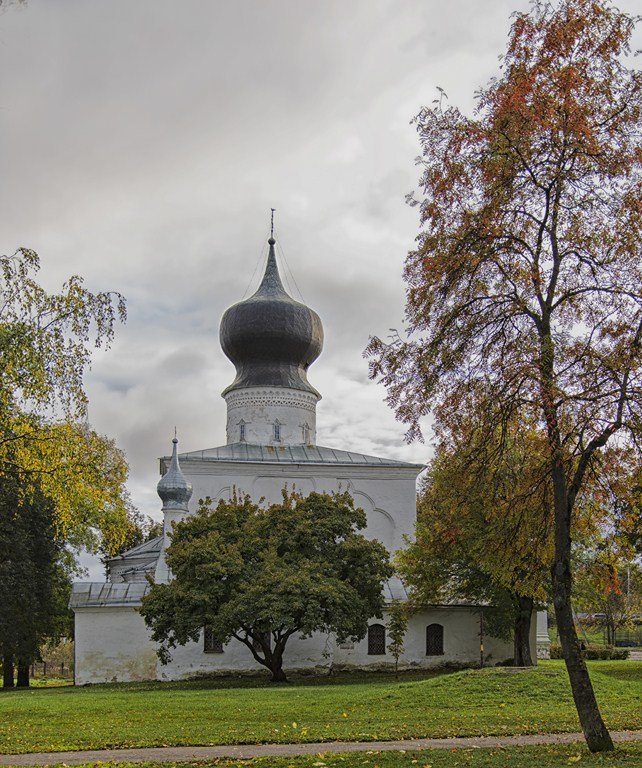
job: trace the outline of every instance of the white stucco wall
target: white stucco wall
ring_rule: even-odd
[[[157,659],[155,648],[143,619],[133,606],[101,606],[94,608],[75,608],[75,683],[79,685],[104,682],[128,682],[155,679]]]
[[[196,675],[200,673],[235,672],[249,673],[268,672],[265,668],[256,661],[246,646],[235,640],[231,640],[224,648],[224,653],[204,653],[202,636],[198,643],[190,643],[172,650],[172,661],[166,665],[158,664],[158,679],[173,680]],[[334,646],[334,639],[326,634],[316,633],[313,637],[306,639],[296,636],[291,637],[286,647],[284,666],[285,670],[320,671],[331,666]]]
[[[550,640],[548,632],[548,614],[547,610],[541,610],[537,612],[537,656],[541,659],[550,659]]]
[[[263,445],[299,445],[316,443],[316,406],[320,397],[309,392],[281,387],[245,387],[224,395],[227,405],[227,417],[226,428],[228,444],[240,441],[240,423],[244,422],[245,442]],[[274,435],[274,423],[278,420],[280,427],[280,439],[276,441]]]
[[[229,499],[234,489],[240,494],[248,493],[254,500],[264,497],[267,504],[280,501],[282,488],[296,489],[305,495],[313,491],[328,492],[347,490],[353,495],[356,505],[364,509],[367,517],[367,527],[363,533],[369,538],[379,540],[393,553],[405,545],[404,538],[414,536],[416,485],[417,467],[316,464],[283,464],[263,462],[234,462],[181,459],[182,472],[193,485],[193,492],[189,505],[189,514],[197,511],[200,499],[210,497],[214,504],[221,498]],[[155,578],[159,582],[166,581],[168,577],[163,551],[169,546],[172,523],[185,517],[183,512],[169,511],[165,513],[163,550],[160,556]]]
[[[399,660],[399,669],[418,669],[436,667],[452,664],[478,664],[480,660],[480,615],[474,608],[436,606],[422,610],[410,619],[404,642],[405,648]],[[289,671],[309,671],[367,669],[391,669],[394,665],[394,658],[389,652],[384,655],[368,655],[368,643],[367,636],[361,641],[351,644],[338,645],[332,635],[317,633],[307,640],[294,635],[287,644],[284,656],[284,670]],[[227,644],[221,654],[204,653],[202,639],[197,642],[172,650],[172,661],[167,665],[158,665],[158,678],[170,680],[206,673],[237,671],[250,673],[264,671],[244,645],[234,640]],[[513,654],[513,643],[486,635],[484,639],[484,663],[491,666],[511,658]],[[444,626],[444,655],[426,656],[426,627],[434,623]],[[534,613],[531,631],[531,644],[534,664],[537,660],[536,647],[536,618]],[[383,619],[372,619],[370,623],[386,623],[385,613]]]

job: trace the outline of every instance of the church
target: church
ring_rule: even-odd
[[[228,499],[234,490],[269,503],[280,501],[282,488],[295,488],[302,493],[348,490],[367,516],[366,536],[380,541],[394,554],[414,532],[416,513],[416,482],[423,465],[360,454],[347,448],[318,446],[316,439],[316,407],[321,395],[308,380],[308,369],[323,351],[323,329],[318,314],[286,293],[279,274],[274,238],[270,236],[267,262],[260,286],[252,296],[228,308],[219,324],[222,350],[235,366],[237,376],[222,393],[227,405],[226,445],[179,454],[175,437],[171,456],[160,459],[161,478],[158,484],[164,518],[162,535],[106,561],[107,582],[74,583],[70,604],[75,614],[75,684],[148,680],[173,680],[205,674],[256,673],[264,671],[244,645],[234,639],[224,646],[217,645],[204,629],[199,641],[175,648],[168,665],[161,665],[147,627],[138,611],[150,577],[160,583],[172,578],[165,563],[165,551],[171,540],[172,524],[197,510],[199,498]],[[480,609],[468,604],[429,605],[411,616],[399,668],[425,668],[447,664],[496,664],[513,656],[512,643],[484,635]],[[387,649],[386,619],[371,619],[366,637],[360,642],[338,644],[333,636],[319,633],[309,638],[291,637],[283,659],[285,672],[326,672],[340,670],[392,668],[393,660]],[[542,622],[532,621],[531,644],[534,653],[549,641]],[[406,598],[404,585],[396,577],[383,586],[387,601]]]

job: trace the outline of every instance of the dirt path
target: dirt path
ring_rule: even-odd
[[[171,762],[209,759],[227,757],[238,759],[271,756],[291,756],[322,753],[411,750],[438,748],[457,748],[514,746],[582,742],[584,737],[579,733],[549,734],[455,738],[434,738],[379,742],[338,742],[295,744],[232,745],[228,746],[182,746],[39,753],[16,755],[0,755],[0,765],[25,766],[60,764],[70,765],[88,762],[140,762],[144,761]],[[613,739],[620,742],[629,741],[642,741],[642,731],[612,732]]]

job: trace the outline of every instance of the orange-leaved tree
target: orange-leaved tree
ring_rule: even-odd
[[[547,570],[552,559],[553,527],[551,484],[546,472],[545,437],[537,425],[522,422],[509,424],[504,432],[499,428],[490,437],[480,423],[483,414],[468,411],[464,405],[459,423],[450,430],[443,430],[418,498],[416,537],[412,543],[397,555],[398,566],[410,590],[411,605],[419,605],[453,599],[470,601],[483,605],[489,633],[513,639],[515,666],[532,666],[534,649],[530,645],[531,623],[534,607],[547,601]]]
[[[573,623],[571,551],[575,507],[594,459],[615,436],[620,443],[639,432],[642,409],[642,194],[642,74],[626,65],[635,19],[602,0],[534,1],[530,12],[515,14],[500,74],[477,92],[477,110],[472,117],[442,103],[421,110],[416,121],[422,148],[420,205],[422,229],[406,263],[408,333],[388,343],[376,338],[370,342],[371,375],[384,383],[397,416],[410,424],[409,438],[420,436],[419,419],[434,408],[441,423],[456,422],[460,403],[473,388],[484,404],[489,434],[519,412],[538,418],[545,429],[555,520],[552,590],[561,644],[579,717],[590,750],[601,751],[614,746],[598,707]]]

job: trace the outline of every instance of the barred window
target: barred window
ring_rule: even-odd
[[[439,624],[431,624],[426,627],[426,655],[429,656],[444,655],[443,630],[443,626]]]
[[[210,627],[205,627],[203,633],[203,651],[206,653],[223,653],[223,644],[214,637]]]
[[[369,626],[368,631],[368,655],[385,655],[386,651],[386,647],[385,627],[381,624],[374,624]]]
[[[281,440],[281,426],[280,421],[276,420],[273,425],[274,431],[274,441],[276,442],[280,442]]]
[[[239,424],[239,438],[240,442],[244,442],[246,438],[246,425],[242,420]]]

